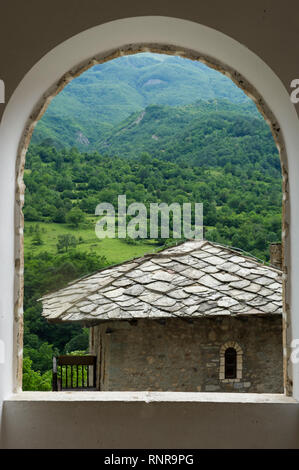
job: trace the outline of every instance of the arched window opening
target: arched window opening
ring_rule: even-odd
[[[240,382],[243,377],[243,351],[241,347],[238,343],[234,342],[228,342],[223,344],[220,350],[220,358],[219,377],[220,381],[225,383],[232,382]]]
[[[103,341],[100,328],[93,327],[93,320],[127,320],[130,308],[136,322],[142,319],[144,309],[151,319],[172,317],[172,312],[178,311],[180,316],[193,315],[195,324],[205,320],[197,318],[196,304],[205,312],[210,309],[213,315],[223,315],[221,322],[231,321],[225,317],[250,314],[253,323],[252,313],[263,313],[268,307],[260,303],[258,292],[265,296],[275,290],[276,297],[269,302],[271,313],[281,313],[280,263],[268,268],[256,265],[268,256],[268,233],[261,218],[254,217],[255,224],[259,223],[263,238],[256,240],[253,233],[248,233],[256,196],[251,191],[252,184],[257,185],[266,170],[275,181],[277,197],[271,228],[269,242],[280,239],[280,173],[278,154],[269,131],[251,102],[229,83],[228,89],[236,101],[229,103],[221,96],[214,100],[208,95],[184,98],[190,101],[179,108],[181,104],[173,101],[165,106],[144,99],[144,109],[128,109],[128,116],[114,116],[115,122],[101,134],[93,129],[103,128],[90,120],[84,131],[69,127],[63,133],[51,115],[51,108],[36,128],[27,156],[24,178],[27,187],[25,211],[25,268],[34,274],[24,280],[37,278],[43,282],[35,296],[26,295],[30,290],[25,281],[25,320],[40,316],[41,310],[36,301],[41,289],[45,291],[50,308],[44,305],[43,316],[50,322],[70,322],[61,326],[61,335],[51,336],[47,344],[38,344],[38,354],[34,354],[37,345],[33,342],[36,325],[32,321],[25,337],[26,369],[42,369],[48,389],[51,385],[48,364],[54,351],[65,354],[97,354]],[[94,213],[99,201],[117,206],[120,194],[128,194],[128,201],[151,199],[156,205],[163,196],[170,205],[175,190],[178,201],[195,201],[203,199],[206,207],[204,243],[191,246],[181,234],[173,228],[167,243],[160,232],[144,236],[150,241],[133,240],[131,236],[101,237],[101,245],[95,240]],[[133,258],[139,260],[150,251],[162,250],[166,249],[160,269],[146,263],[132,279],[119,279],[111,297],[100,283],[89,282],[89,277],[114,264],[119,265]],[[226,343],[221,351],[220,366],[220,381],[237,382],[242,379],[242,349],[235,343]],[[215,357],[208,365],[207,377],[213,376],[214,383],[198,385],[176,377],[168,379],[177,386],[215,391],[219,389],[217,342],[224,339],[213,332]],[[186,116],[186,132],[194,137],[182,140],[186,148],[174,155],[172,144],[174,131],[179,135],[178,112]],[[168,59],[148,52],[122,61],[128,67],[136,61],[160,67]],[[264,144],[262,138],[266,140],[272,160],[267,165],[262,151],[257,164],[249,155],[253,147],[245,151],[249,142]],[[185,269],[169,260],[171,270],[164,268],[168,246],[168,242],[180,261],[185,251],[191,255],[184,260],[191,269]],[[220,297],[216,292],[217,306],[210,301],[204,306],[202,293],[208,288],[220,291],[219,283],[223,284],[225,293]],[[117,383],[98,383],[99,390],[112,390],[112,386],[131,389],[131,378],[126,376],[120,386],[117,374]],[[177,292],[174,273],[183,277],[186,270],[187,282],[195,283],[184,292]],[[98,64],[87,73],[94,93],[94,84],[105,68]],[[194,113],[206,119],[204,139],[199,129],[193,127]],[[86,77],[69,84],[68,91],[76,98]],[[150,88],[164,85],[160,79],[150,78],[144,84],[148,100]],[[192,73],[212,73],[207,67],[189,60]],[[91,304],[102,287],[106,307]],[[48,298],[49,282],[47,274],[50,265],[55,275],[51,281],[54,298]],[[160,384],[140,381],[135,387],[148,390],[152,386],[160,389]],[[79,282],[66,293],[57,291],[75,279]],[[170,66],[182,68],[182,57],[173,56]],[[230,219],[247,221],[239,231],[238,224],[225,225]],[[161,125],[152,133],[158,117],[163,120],[164,135],[160,135]],[[258,197],[262,207],[267,206],[268,192],[264,190],[263,197]],[[64,94],[57,97],[58,111],[63,107]],[[124,286],[130,286],[129,294],[132,298],[122,296]],[[272,337],[281,337],[281,325],[277,326]],[[161,293],[161,301],[151,293],[153,287]],[[110,355],[111,370],[115,369],[112,360],[118,361],[117,356]],[[119,336],[113,334],[110,343],[116,344]],[[23,383],[25,391],[32,389],[31,383]],[[37,195],[36,180],[43,182]],[[58,304],[66,295],[70,303]],[[233,152],[240,145],[237,162]],[[163,367],[163,344],[159,358]],[[247,195],[240,206],[240,193]],[[176,249],[177,239],[185,244]],[[133,310],[138,300],[142,309]],[[43,360],[44,349],[48,352],[47,361]],[[119,129],[125,129],[126,136],[120,135]],[[234,388],[240,390],[243,384],[235,384]],[[141,153],[145,144],[149,153]],[[211,116],[218,121],[211,126]],[[44,129],[51,130],[49,139]],[[109,72],[113,64],[109,64],[105,73]],[[277,266],[277,272],[271,272],[272,267]],[[224,148],[222,142],[228,143],[229,148]],[[167,193],[164,179],[169,183]],[[198,342],[194,341],[192,347],[197,348]],[[249,352],[247,342],[242,345]],[[112,352],[122,349],[117,345]],[[113,99],[119,105],[118,95]],[[171,330],[170,321],[165,329]],[[229,120],[223,124],[224,115]],[[48,324],[43,325],[48,334]],[[151,356],[151,364],[157,364]]]
[[[228,379],[234,379],[236,378],[237,370],[237,353],[235,349],[233,348],[228,348],[225,352],[225,378]]]

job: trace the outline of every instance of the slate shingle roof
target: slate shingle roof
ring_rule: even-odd
[[[282,272],[275,268],[262,264],[255,259],[241,254],[237,251],[212,242],[194,240],[122,264],[105,269],[70,284],[65,288],[45,296],[41,299],[43,303],[43,315],[47,320],[55,322],[69,322],[80,321],[86,324],[115,319],[165,318],[174,317],[186,317],[190,318],[217,315],[282,314]]]

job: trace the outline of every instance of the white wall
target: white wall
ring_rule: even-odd
[[[299,174],[297,151],[299,147],[299,128],[297,115],[286,90],[279,79],[267,65],[246,48],[227,36],[201,25],[183,20],[160,17],[139,17],[111,22],[81,33],[58,46],[39,61],[21,82],[7,105],[0,127],[0,260],[0,340],[4,341],[6,353],[5,363],[0,365],[0,401],[11,399],[5,404],[2,425],[3,446],[14,447],[64,446],[87,445],[78,429],[85,426],[88,412],[90,429],[102,436],[109,423],[111,431],[109,439],[92,439],[93,445],[113,447],[125,442],[132,446],[133,438],[139,435],[136,431],[150,422],[151,426],[146,432],[147,440],[138,439],[141,444],[154,443],[155,419],[159,419],[167,429],[172,422],[181,429],[175,433],[174,446],[182,439],[189,423],[193,423],[194,434],[191,440],[195,448],[197,442],[209,447],[234,444],[230,437],[233,425],[237,441],[242,447],[245,438],[257,446],[269,443],[265,436],[270,424],[276,427],[272,442],[293,446],[295,441],[299,445],[298,406],[293,404],[229,404],[223,403],[216,405],[195,402],[191,405],[163,403],[154,407],[139,403],[135,404],[70,402],[59,416],[60,405],[46,400],[36,403],[19,397],[17,402],[12,398],[14,382],[13,353],[14,218],[15,164],[18,144],[23,132],[25,124],[36,104],[47,90],[66,72],[88,58],[130,43],[156,43],[178,45],[213,57],[237,70],[258,90],[279,121],[285,140],[288,157],[291,210],[291,230],[290,235],[292,264],[290,268],[291,284],[295,286],[299,284],[299,245],[291,241],[299,239],[299,215],[296,211],[296,202],[299,198],[299,189],[296,185],[296,179]],[[299,307],[299,290],[294,288],[290,298],[293,338],[299,338],[299,319],[295,317]],[[226,433],[225,440],[215,442],[215,438],[209,433],[203,437],[208,421],[212,431],[220,427]],[[124,419],[129,415],[133,432],[124,442]],[[295,395],[299,399],[299,370],[297,365],[293,375]],[[68,436],[63,432],[58,443],[56,432],[58,423],[66,427]],[[161,434],[159,440],[161,447],[170,445],[169,438]],[[222,424],[228,413],[233,417]],[[296,432],[297,441],[293,440]]]
[[[58,402],[36,400],[33,404],[25,400],[4,403],[4,425],[5,445],[10,448],[116,448],[265,448],[299,448],[299,432],[298,427],[299,409],[297,404],[287,403],[249,403],[211,402],[211,397],[206,397],[204,401],[197,401],[193,393],[188,401],[184,396],[176,400],[156,401],[163,399],[159,393],[145,396],[139,399],[137,392],[131,401],[125,396],[115,393],[112,399],[106,396],[102,401],[71,401],[67,398]]]

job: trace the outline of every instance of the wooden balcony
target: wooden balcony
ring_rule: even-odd
[[[71,355],[61,355],[63,356],[53,357],[53,368],[52,391],[96,391],[96,369],[97,357],[92,355],[79,356]]]

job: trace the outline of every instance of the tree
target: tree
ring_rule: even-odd
[[[81,223],[85,222],[85,215],[83,211],[78,207],[75,207],[71,209],[66,216],[66,221],[69,226],[73,228],[78,228]]]
[[[34,371],[32,368],[32,362],[30,358],[25,356],[23,359],[23,382],[22,387],[23,391],[50,391],[52,388],[52,374],[51,369],[43,374],[40,373],[40,371]]]
[[[65,223],[66,219],[66,212],[63,207],[61,207],[56,210],[56,213],[53,217],[53,222],[60,223]]]
[[[35,231],[35,232],[32,238],[32,245],[37,246],[39,246],[43,244],[44,243],[41,236],[40,231]]]
[[[66,344],[65,349],[65,353],[68,354],[71,352],[80,350],[81,351],[87,352],[89,347],[89,328],[85,328],[80,334],[75,336]]]
[[[51,369],[52,365],[52,360],[53,356],[59,352],[55,347],[54,349],[52,344],[48,344],[48,342],[42,342],[44,343],[39,342],[39,346],[33,345],[36,347],[27,347],[29,346],[24,347],[24,356],[28,356],[34,365],[34,369],[39,371],[43,373]]]
[[[62,234],[64,235],[59,235],[58,238],[57,249],[58,253],[67,252],[69,248],[74,248],[76,247],[78,242],[77,241],[74,235],[70,234]]]
[[[35,207],[27,206],[24,209],[24,217],[25,217],[27,221],[36,221],[40,220],[40,215],[38,211]]]

